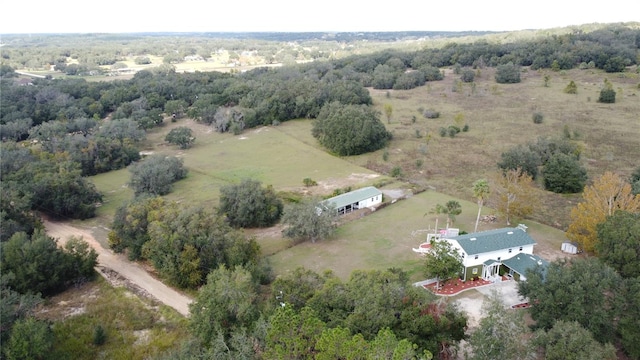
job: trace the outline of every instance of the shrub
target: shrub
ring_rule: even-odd
[[[304,186],[309,187],[318,185],[316,184],[318,183],[314,180],[310,178],[304,178],[303,181]]]
[[[462,132],[468,132],[469,130],[469,125],[467,124],[466,123],[462,129]]]
[[[249,179],[245,179],[240,184],[224,186],[220,189],[220,198],[219,213],[225,215],[230,225],[234,227],[242,227],[246,228],[259,227],[267,227],[276,223],[281,217],[283,210],[283,204],[271,186],[263,188],[261,182]]]
[[[423,112],[424,117],[430,119],[440,118],[440,112],[436,111],[432,109],[428,109]]]
[[[606,88],[601,90],[598,102],[603,103],[615,103],[616,92],[612,89],[611,89]]]
[[[105,330],[101,325],[97,325],[94,329],[93,340],[93,344],[97,346],[103,345],[106,341],[107,335]]]
[[[497,83],[518,83],[521,81],[520,74],[520,67],[510,62],[504,65],[500,65],[496,68],[496,72],[495,77]]]
[[[445,137],[447,134],[448,133],[447,128],[441,127],[439,129],[439,133],[441,137]]]
[[[395,178],[399,178],[402,177],[403,173],[402,172],[402,168],[399,166],[393,167],[390,173],[390,176]]]
[[[474,81],[475,77],[475,72],[471,69],[466,69],[462,72],[461,79],[462,81],[466,83],[470,83]]]
[[[543,114],[539,112],[535,112],[532,117],[535,124],[540,124],[542,123],[544,118]]]
[[[577,94],[577,86],[573,80],[571,80],[569,84],[565,87],[564,92],[570,94]]]
[[[549,161],[543,169],[544,183],[545,189],[557,193],[577,193],[582,191],[587,179],[587,174],[586,170],[575,156],[561,153],[557,153],[552,156]]]

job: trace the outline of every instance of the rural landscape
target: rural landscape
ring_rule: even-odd
[[[616,23],[508,32],[276,33],[2,34],[0,50],[1,310],[0,359],[640,359],[640,41],[640,23]],[[467,265],[474,254],[461,245],[497,231],[526,235],[530,252],[519,251],[539,265],[522,271],[496,254],[483,265]],[[375,191],[365,199],[350,200],[361,191]]]

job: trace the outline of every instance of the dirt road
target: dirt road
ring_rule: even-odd
[[[99,267],[106,268],[106,273],[114,271],[136,287],[141,289],[147,294],[164,304],[173,308],[184,316],[189,316],[189,304],[192,299],[178,292],[152,277],[147,271],[137,264],[130,261],[122,254],[116,254],[109,250],[104,248],[95,239],[90,232],[70,225],[63,222],[59,222],[43,219],[44,224],[48,235],[58,239],[59,244],[63,244],[70,236],[82,237],[98,254],[98,263]]]

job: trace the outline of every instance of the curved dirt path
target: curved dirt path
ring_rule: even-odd
[[[128,260],[124,255],[114,253],[110,250],[103,248],[99,242],[95,240],[91,233],[63,222],[59,222],[43,219],[44,226],[48,235],[57,239],[62,246],[70,236],[82,237],[98,254],[98,265],[115,272],[162,303],[173,308],[181,314],[185,316],[189,316],[189,305],[192,299],[167,286],[150,275],[147,271],[137,264]]]

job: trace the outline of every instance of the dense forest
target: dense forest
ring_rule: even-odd
[[[380,149],[391,139],[375,109],[368,88],[406,90],[444,79],[443,68],[472,69],[497,68],[497,83],[520,82],[520,68],[564,70],[583,68],[619,73],[638,68],[640,57],[640,28],[617,23],[591,32],[580,31],[513,42],[450,42],[440,47],[411,50],[391,49],[336,58],[320,47],[310,51],[301,46],[290,47],[291,58],[316,61],[274,68],[261,67],[245,72],[177,72],[175,65],[196,54],[207,60],[229,37],[224,34],[207,34],[181,41],[190,34],[83,35],[69,46],[64,35],[3,36],[0,71],[0,150],[2,270],[2,358],[45,358],[53,343],[46,324],[32,322],[30,312],[43,298],[92,278],[95,257],[81,241],[73,241],[61,250],[42,232],[41,215],[65,219],[85,219],[94,216],[102,196],[86,177],[131,166],[136,198],[117,211],[109,238],[111,249],[127,253],[131,260],[148,260],[163,278],[179,288],[199,289],[189,322],[193,337],[161,358],[296,359],[449,358],[465,335],[467,320],[462,312],[413,287],[402,270],[358,272],[345,282],[330,274],[316,274],[300,268],[295,274],[275,280],[267,264],[261,262],[259,246],[223,218],[223,214],[162,200],[173,182],[187,175],[178,158],[150,158],[138,165],[145,131],[188,116],[221,132],[241,133],[246,129],[302,118],[317,119],[312,133],[327,150],[338,155],[355,155]],[[600,338],[588,344],[602,359],[610,356],[609,342],[620,346],[632,358],[639,358],[637,324],[629,314],[637,314],[637,300],[614,302],[609,299],[596,299],[607,309],[593,322],[567,317]],[[162,57],[162,66],[141,70],[127,80],[89,81],[90,75],[100,74],[130,55]],[[327,41],[327,34],[301,34],[237,35],[237,43],[249,41],[270,62],[277,62],[279,56],[267,41]],[[603,273],[602,291],[638,300],[638,277],[621,275],[586,262],[585,271]],[[329,41],[344,42],[373,38],[389,42],[405,38],[470,36],[475,33],[418,33],[384,34],[332,34]],[[542,277],[521,290],[533,298],[543,298],[540,288],[557,286],[572,268],[560,262],[550,269],[549,278],[555,281],[542,286]],[[537,337],[551,336],[555,324],[542,312],[533,312],[541,330]],[[55,74],[40,78],[26,78],[15,71],[26,69],[54,69]],[[572,147],[563,147],[558,157],[548,161],[555,167],[567,167]],[[548,186],[576,193],[566,182],[553,183]],[[265,195],[281,215],[281,206],[268,190]],[[39,345],[27,349],[28,338],[37,332]],[[502,166],[505,170],[523,167],[511,164],[506,153]],[[536,156],[560,144],[538,145]],[[356,131],[363,136],[343,139],[339,136]],[[584,187],[584,175],[578,174],[578,190]],[[85,39],[94,46],[79,45]],[[589,303],[576,310],[586,312]],[[542,345],[546,352],[558,351]]]

